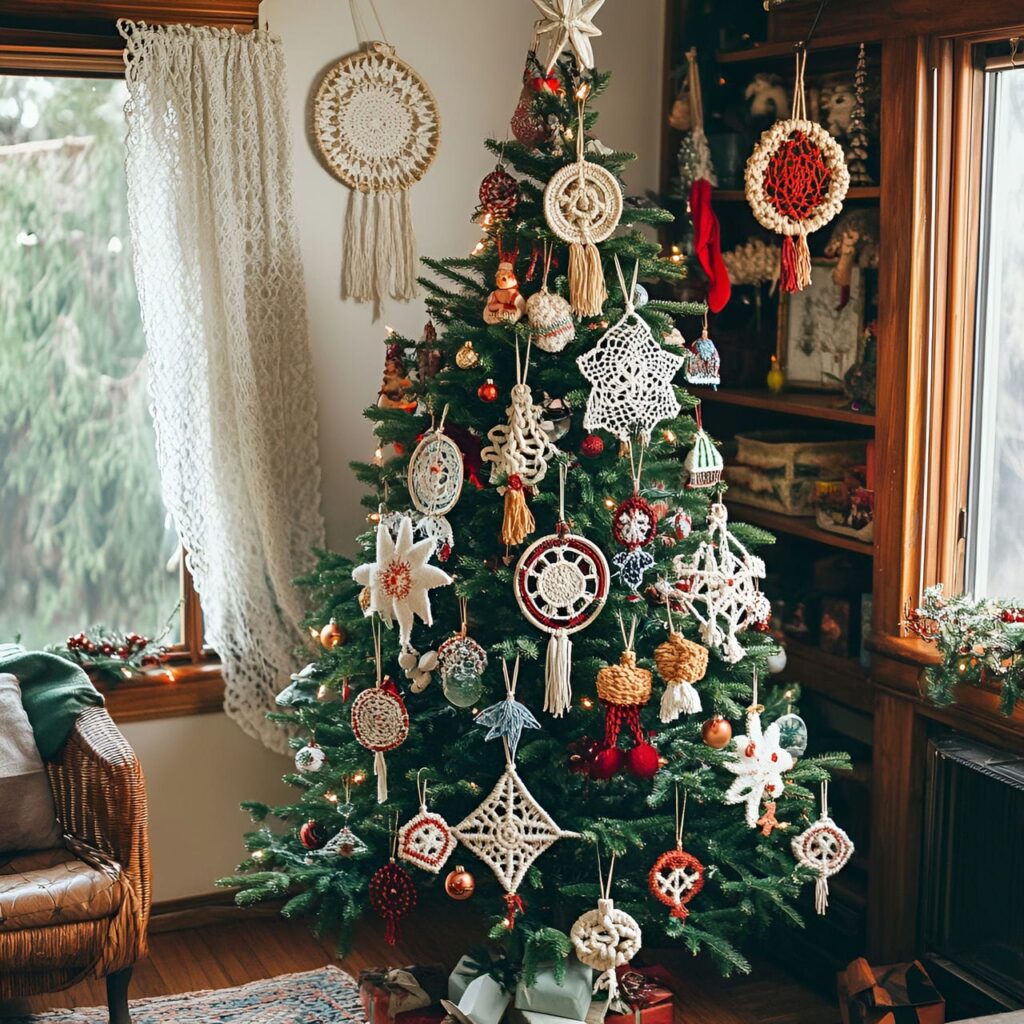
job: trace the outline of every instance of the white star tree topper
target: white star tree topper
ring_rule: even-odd
[[[550,73],[562,52],[570,45],[581,67],[593,70],[595,63],[591,39],[602,34],[593,23],[593,19],[606,0],[532,0],[542,16],[536,24],[537,37],[550,35],[551,39],[546,71]]]
[[[395,536],[383,522],[378,525],[376,537],[376,561],[359,566],[353,572],[353,579],[367,588],[371,598],[364,614],[378,613],[389,626],[398,621],[401,647],[410,645],[413,622],[416,615],[428,626],[433,624],[428,590],[453,583],[452,578],[442,570],[428,562],[435,550],[435,542],[431,537],[414,543],[412,520],[406,515],[399,518]]]
[[[736,758],[725,765],[736,777],[724,797],[727,804],[745,803],[745,816],[747,825],[752,828],[756,827],[762,799],[766,796],[773,801],[783,795],[784,787],[783,775],[794,767],[795,759],[780,744],[780,729],[777,721],[763,731],[759,712],[750,712],[747,717],[747,734],[734,737]]]

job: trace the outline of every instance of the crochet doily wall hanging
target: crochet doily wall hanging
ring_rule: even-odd
[[[525,618],[533,625],[550,635],[546,661],[544,710],[560,718],[569,708],[571,700],[571,634],[588,626],[600,612],[608,595],[610,583],[608,563],[600,549],[584,537],[571,533],[565,520],[564,509],[565,465],[560,465],[559,521],[555,534],[540,538],[524,551],[516,566],[513,581],[516,600]]]
[[[649,442],[653,429],[661,420],[678,416],[680,405],[672,386],[672,380],[682,365],[685,357],[665,350],[655,339],[648,324],[636,314],[632,300],[633,286],[627,290],[617,258],[616,267],[626,304],[625,313],[598,341],[594,347],[576,359],[580,370],[592,385],[584,416],[584,428],[589,431],[607,430],[625,443],[638,434],[644,442]],[[638,272],[638,262],[633,275],[634,286]]]
[[[674,566],[678,579],[668,596],[699,622],[702,642],[714,650],[722,660],[732,664],[739,662],[745,653],[735,634],[765,619],[771,612],[770,602],[759,589],[757,581],[766,575],[763,559],[751,554],[729,530],[727,508],[720,502],[713,502],[708,509],[708,535],[690,556],[676,556]]]
[[[797,52],[792,118],[777,122],[762,134],[745,166],[745,194],[756,219],[766,228],[784,236],[781,257],[781,287],[784,292],[802,291],[810,282],[811,265],[806,236],[831,221],[840,211],[849,186],[849,175],[841,146],[824,127],[806,118],[804,75],[807,53],[802,49]]]
[[[828,903],[828,879],[840,871],[850,859],[854,851],[854,844],[845,831],[828,816],[827,791],[828,783],[823,781],[821,791],[821,816],[792,841],[792,851],[799,864],[812,870],[816,874],[815,905],[818,915],[825,915]]]
[[[596,316],[600,314],[607,294],[600,254],[596,244],[608,238],[619,224],[623,209],[623,195],[617,177],[605,168],[586,159],[583,116],[585,94],[578,101],[577,149],[576,161],[560,168],[551,178],[545,188],[543,200],[545,218],[548,226],[554,235],[569,245],[569,261],[568,274],[571,309],[578,316]]]
[[[436,874],[449,858],[456,845],[456,840],[449,825],[441,815],[428,810],[426,800],[427,783],[421,780],[419,772],[417,779],[417,786],[419,801],[419,812],[399,829],[397,840],[397,854],[399,859]]]
[[[440,120],[437,104],[429,88],[416,71],[395,55],[395,48],[386,42],[368,42],[361,51],[339,60],[325,74],[315,94],[312,113],[314,138],[325,168],[351,190],[345,222],[341,274],[341,297],[374,304],[376,317],[386,296],[405,302],[417,294],[416,273],[418,259],[408,191],[426,173],[435,158],[440,140]],[[360,29],[356,5],[352,5],[358,38],[368,38]],[[382,37],[387,38],[377,17]]]

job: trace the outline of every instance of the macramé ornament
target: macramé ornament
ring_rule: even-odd
[[[378,803],[385,803],[388,797],[387,770],[384,754],[403,744],[409,732],[409,717],[404,701],[390,677],[382,676],[380,628],[376,621],[373,625],[377,680],[376,685],[362,691],[353,702],[351,712],[351,724],[356,740],[364,747],[374,752],[374,773],[378,781],[377,793]]]
[[[605,733],[603,745],[595,760],[594,773],[596,777],[611,778],[625,764],[633,775],[643,778],[651,778],[658,771],[658,754],[644,736],[639,717],[640,709],[650,701],[652,689],[652,675],[649,670],[638,667],[633,646],[635,637],[636,621],[634,616],[628,635],[620,614],[619,621],[624,647],[618,664],[605,666],[598,672],[596,682],[597,695],[605,711]],[[623,728],[628,730],[635,744],[624,757],[618,742]]]
[[[569,264],[568,271],[570,302],[573,312],[580,317],[600,315],[607,293],[598,244],[608,238],[619,224],[623,208],[622,189],[615,175],[600,165],[586,159],[583,111],[589,87],[584,83],[577,92],[578,117],[576,161],[560,168],[549,181],[544,191],[544,211],[547,224],[554,235],[569,245]]]
[[[687,904],[702,890],[705,880],[705,870],[703,864],[694,856],[683,849],[682,840],[687,798],[685,790],[682,811],[679,806],[678,786],[675,793],[676,840],[675,849],[664,852],[657,858],[648,875],[648,887],[654,897],[670,908],[672,917],[684,922],[689,915]]]
[[[544,408],[534,404],[531,391],[526,381],[529,370],[530,345],[528,341],[525,362],[520,362],[518,337],[516,343],[516,361],[517,383],[512,387],[511,404],[507,407],[508,423],[494,426],[487,434],[490,444],[481,450],[482,461],[491,463],[490,482],[498,485],[498,493],[504,495],[504,515],[501,534],[502,542],[510,546],[520,544],[535,528],[535,521],[526,501],[525,488],[537,486],[545,477],[550,458],[558,452],[543,424]]]
[[[734,758],[724,766],[736,776],[725,795],[725,804],[745,804],[745,823],[751,828],[757,828],[762,800],[777,801],[784,793],[784,774],[794,767],[795,759],[781,746],[778,723],[774,722],[766,729],[762,729],[761,714],[765,708],[757,702],[757,676],[755,671],[753,678],[753,704],[746,710],[747,733],[733,737]]]
[[[762,559],[750,553],[728,529],[728,511],[722,502],[712,502],[708,508],[708,535],[691,555],[679,555],[673,561],[678,580],[674,587],[661,591],[699,621],[701,640],[727,663],[734,664],[743,659],[745,652],[737,637],[737,633],[763,621],[771,611],[770,603],[758,587],[757,581],[765,577],[765,566]]]
[[[799,864],[814,871],[817,877],[815,887],[815,907],[818,915],[825,915],[828,904],[828,879],[839,872],[850,859],[854,851],[854,844],[845,831],[828,816],[828,782],[821,783],[821,816],[792,841],[793,854]]]
[[[638,464],[634,466],[632,441],[627,442],[633,480],[633,494],[617,507],[612,517],[612,534],[615,540],[627,549],[612,558],[622,580],[633,593],[638,593],[643,581],[644,573],[655,564],[655,559],[646,549],[657,537],[658,516],[649,502],[640,495],[640,478],[643,460],[643,448]]]
[[[666,602],[669,632],[668,639],[658,646],[654,653],[656,668],[666,684],[660,707],[660,720],[666,724],[676,720],[680,714],[696,714],[702,711],[701,699],[694,684],[704,678],[707,669],[709,653],[707,648],[688,640],[681,634],[675,631],[672,616],[671,602]]]
[[[415,883],[409,873],[395,861],[395,846],[398,842],[396,833],[392,840],[392,853],[389,861],[378,869],[371,877],[368,884],[368,893],[370,905],[385,920],[385,941],[391,946],[395,946],[400,938],[399,923],[400,918],[415,908],[418,896]]]
[[[407,479],[410,499],[414,507],[425,516],[437,517],[446,515],[456,504],[461,493],[464,479],[463,457],[458,445],[444,433],[444,425],[448,410],[446,405],[436,428],[431,429],[418,444],[409,461]]]
[[[571,705],[571,634],[588,626],[603,608],[610,586],[608,564],[601,550],[586,538],[571,532],[565,518],[564,494],[566,467],[564,463],[559,465],[559,517],[555,533],[538,539],[523,552],[516,566],[513,581],[516,599],[525,618],[533,625],[550,634],[546,660],[544,710],[557,717],[564,715]]]
[[[419,812],[398,830],[397,843],[397,856],[402,860],[435,874],[443,867],[456,846],[456,840],[449,825],[441,815],[428,811],[426,802],[427,782],[421,781],[422,769],[417,774],[417,790],[419,801]]]
[[[724,468],[724,463],[721,454],[711,438],[703,429],[701,408],[699,404],[695,411],[697,429],[691,449],[684,460],[684,468],[687,474],[687,481],[686,485],[688,489],[705,489],[715,487],[721,482]]]
[[[504,890],[509,926],[513,926],[516,913],[523,909],[523,904],[516,891],[533,862],[557,840],[569,838],[579,838],[579,833],[563,831],[532,795],[520,778],[507,740],[503,740],[506,764],[504,771],[486,799],[453,829],[459,842],[489,867]]]
[[[370,597],[363,614],[377,613],[390,626],[396,619],[399,626],[400,646],[404,649],[410,646],[413,621],[417,616],[429,626],[433,623],[428,591],[434,588],[451,584],[453,579],[443,570],[427,562],[435,550],[435,540],[430,538],[414,542],[412,520],[407,514],[398,518],[398,528],[395,536],[383,520],[378,525],[376,535],[376,561],[358,566],[352,573],[353,580],[367,588]]]
[[[707,386],[717,389],[720,383],[720,371],[721,359],[714,342],[709,338],[706,314],[701,336],[691,344],[687,353],[684,371],[684,377],[688,384]]]
[[[672,386],[672,380],[685,360],[682,355],[666,351],[655,339],[648,324],[636,313],[632,300],[640,262],[634,266],[633,283],[628,290],[617,257],[615,264],[625,302],[624,315],[603,334],[594,347],[577,358],[577,365],[592,386],[587,402],[583,426],[587,431],[608,430],[624,444],[637,434],[645,442],[649,442],[653,429],[661,420],[678,416],[680,405]]]
[[[526,313],[530,329],[530,340],[540,349],[549,353],[560,353],[575,336],[575,324],[570,304],[561,296],[548,290],[547,286],[553,246],[545,241],[543,277],[541,289],[526,301]]]
[[[595,970],[601,972],[594,985],[594,993],[607,989],[609,1003],[616,998],[618,990],[616,968],[629,963],[640,950],[642,943],[642,932],[639,924],[626,912],[615,908],[614,903],[610,896],[614,866],[616,857],[613,853],[606,882],[601,876],[599,856],[599,896],[597,908],[584,912],[571,927],[570,935],[578,960]]]
[[[519,702],[515,698],[520,662],[518,655],[510,677],[507,662],[503,661],[503,670],[506,693],[505,699],[483,710],[475,719],[475,724],[488,728],[485,740],[500,738],[507,743],[514,761],[523,728],[540,729],[540,724],[527,706]]]
[[[778,121],[763,133],[747,162],[745,173],[745,193],[755,217],[762,226],[784,236],[781,257],[781,289],[787,292],[801,291],[811,283],[811,260],[806,236],[824,226],[840,212],[849,186],[849,176],[841,146],[824,127],[806,118],[804,75],[807,56],[806,49],[797,50],[792,118]]]
[[[321,81],[313,101],[313,133],[327,170],[351,189],[345,223],[342,260],[341,297],[374,304],[376,316],[386,296],[405,302],[416,295],[417,252],[408,191],[430,168],[440,143],[440,120],[436,102],[426,83],[411,67],[396,57],[377,18],[384,42],[369,42],[358,52],[335,63]]]
[[[593,18],[606,0],[533,0],[541,15],[535,26],[535,37],[550,36],[548,54],[545,70],[549,75],[565,48],[571,48],[580,67],[591,71],[595,66],[593,50],[590,39],[602,34],[593,23]]]

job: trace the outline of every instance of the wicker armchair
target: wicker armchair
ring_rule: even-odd
[[[111,1024],[129,1022],[127,992],[133,964],[147,953],[147,930],[151,899],[151,876],[146,793],[142,771],[135,754],[104,709],[94,707],[83,711],[61,753],[47,767],[59,818],[68,839],[66,850],[42,851],[0,859],[0,884],[7,880],[22,894],[22,917],[0,922],[0,1000],[66,988],[86,977],[106,977]]]

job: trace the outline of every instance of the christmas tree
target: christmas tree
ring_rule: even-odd
[[[297,771],[285,777],[297,793],[287,806],[245,805],[261,826],[245,838],[250,855],[233,878],[241,905],[286,896],[284,915],[308,915],[344,947],[359,916],[376,910],[392,938],[414,902],[467,898],[494,915],[495,956],[528,979],[538,963],[581,951],[599,894],[597,864],[615,861],[613,899],[653,945],[666,936],[712,956],[724,972],[749,969],[739,942],[781,916],[798,922],[795,900],[816,871],[798,866],[790,845],[816,813],[817,788],[846,756],[803,757],[793,689],[755,692],[778,648],[767,634],[768,601],[756,586],[764,565],[752,550],[773,540],[761,529],[727,522],[721,499],[721,457],[695,416],[697,402],[671,380],[691,352],[671,347],[676,320],[702,316],[704,305],[647,298],[634,273],[653,287],[684,272],[638,229],[671,219],[654,205],[600,192],[634,158],[599,143],[589,99],[605,90],[609,77],[564,54],[549,72],[530,55],[512,141],[487,143],[500,165],[484,182],[475,218],[485,233],[470,256],[424,260],[432,275],[422,280],[434,324],[421,341],[391,336],[381,403],[367,410],[380,442],[376,459],[353,469],[367,487],[368,524],[356,561],[324,551],[307,580],[318,606],[309,621],[324,650],[281,694],[275,719],[293,732]],[[586,196],[622,210],[617,234],[566,241],[574,223],[604,224],[609,211],[588,206],[581,174],[595,186]]]

